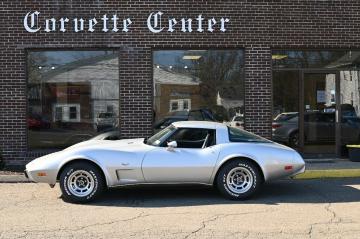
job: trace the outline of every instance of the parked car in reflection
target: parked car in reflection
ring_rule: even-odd
[[[230,122],[229,122],[226,124],[232,127],[236,127],[242,129],[244,129],[244,116],[242,115],[237,115],[233,117]]]
[[[32,114],[28,116],[27,120],[27,124],[29,129],[46,129],[50,128],[51,124],[49,119],[47,117],[36,114]]]
[[[99,113],[95,121],[95,125],[96,129],[98,132],[103,131],[114,128],[118,126],[118,119],[115,113],[111,112],[101,112],[103,113]]]
[[[120,131],[118,130],[113,130],[103,133],[100,134],[90,139],[91,140],[119,140],[120,138]]]
[[[212,110],[204,109],[196,109],[198,110],[193,110],[187,111],[189,110],[177,111],[173,112],[167,116],[156,122],[153,127],[155,132],[157,132],[160,130],[165,128],[171,124],[175,122],[182,121],[194,120],[197,121],[215,121],[215,119],[211,111]]]
[[[318,111],[316,112],[306,112],[304,115],[304,137],[305,143],[335,143],[336,129],[335,112],[322,112]],[[292,147],[298,147],[299,143],[299,114],[295,111],[290,113],[283,113],[274,118],[272,125],[272,132],[273,140],[278,142],[287,144]],[[342,145],[353,143],[360,143],[360,118],[352,116],[342,116],[341,125],[341,141]]]

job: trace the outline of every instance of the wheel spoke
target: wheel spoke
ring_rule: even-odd
[[[228,174],[226,179],[227,185],[230,190],[235,193],[244,193],[248,191],[251,187],[254,181],[253,176],[249,170],[250,169],[248,169],[244,167],[236,167],[231,170]]]
[[[69,177],[68,182],[68,186],[69,190],[74,196],[83,197],[88,196],[93,190],[95,185],[95,181],[92,175],[88,172],[84,170],[75,170]]]

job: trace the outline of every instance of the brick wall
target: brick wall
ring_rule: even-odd
[[[251,131],[270,138],[271,131],[271,48],[359,48],[360,22],[360,2],[356,0],[255,0],[232,1],[184,0],[141,1],[137,0],[120,1],[116,0],[64,0],[52,1],[46,0],[26,1],[1,0],[0,5],[0,123],[0,147],[3,151],[3,155],[8,164],[22,164],[45,152],[31,152],[27,150],[26,123],[26,48],[87,48],[110,47],[118,49],[120,62],[120,106],[121,128],[124,137],[136,137],[150,134],[152,118],[152,49],[185,49],[198,48],[202,49],[245,48],[246,57],[246,127]],[[29,10],[37,10],[41,12],[41,19],[52,17],[101,17],[104,13],[111,14],[116,13],[121,17],[131,17],[133,22],[128,33],[102,33],[101,31],[76,33],[70,30],[64,33],[42,32],[31,34],[26,32],[23,27],[23,17]],[[182,33],[178,28],[174,33],[164,32],[158,34],[150,33],[146,27],[146,19],[149,13],[158,10],[164,11],[164,20],[169,16],[178,18],[185,17],[195,18],[199,13],[206,17],[230,17],[226,32],[202,32]]]

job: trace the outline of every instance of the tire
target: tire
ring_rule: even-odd
[[[254,195],[258,191],[261,186],[263,181],[261,172],[259,170],[256,164],[249,160],[243,159],[238,159],[225,164],[220,170],[218,174],[216,179],[216,183],[217,187],[221,194],[227,198],[234,200],[242,200],[247,199]],[[234,180],[239,180],[235,183]]]
[[[65,201],[77,203],[84,203],[89,202],[95,199],[102,194],[106,187],[105,179],[99,169],[93,165],[89,163],[85,162],[75,162],[65,167],[62,171],[60,177],[60,187],[62,192],[62,196]]]
[[[299,132],[297,131],[292,133],[291,133],[289,137],[289,146],[292,148],[297,148],[299,145]]]

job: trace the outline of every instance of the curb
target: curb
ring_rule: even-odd
[[[356,177],[360,177],[360,169],[332,169],[328,170],[307,170],[302,174],[300,174],[294,177],[296,179],[310,179],[329,178],[339,178]]]
[[[0,183],[29,183],[32,182],[23,175],[0,175]]]

